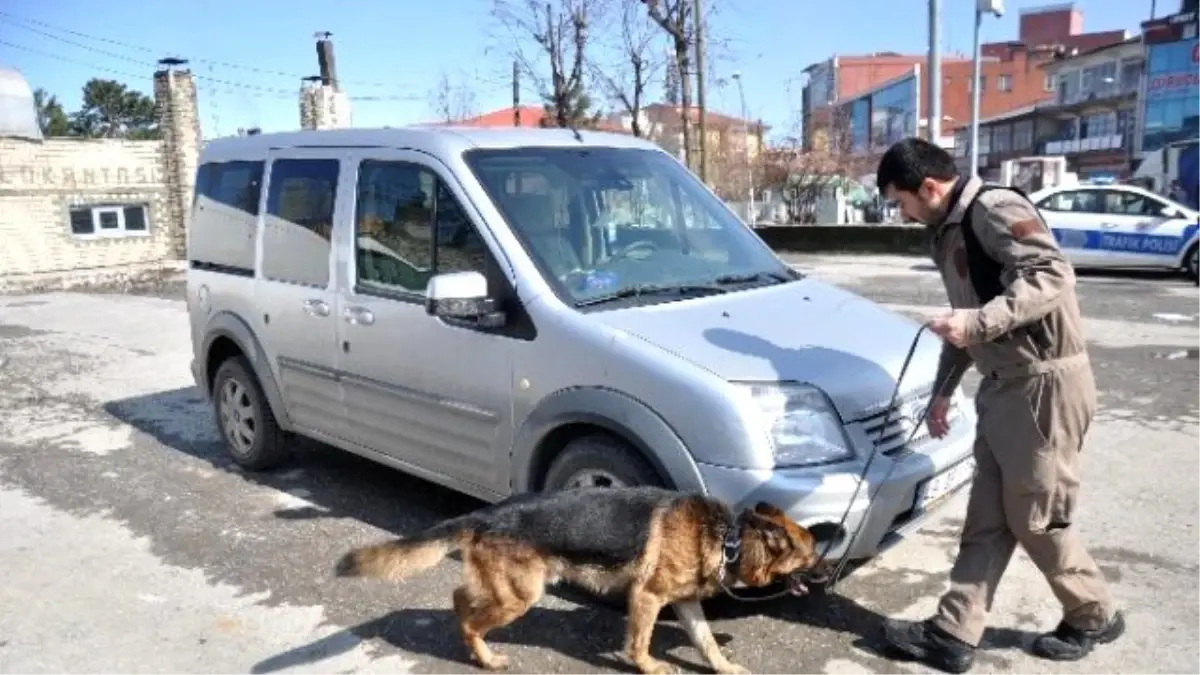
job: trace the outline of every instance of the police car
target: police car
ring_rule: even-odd
[[[1197,236],[1200,231],[1200,213],[1184,205],[1137,186],[1120,184],[1074,184],[1049,187],[1028,195],[1050,227],[1068,260],[1078,268],[1104,268],[1180,270],[1194,282],[1200,283],[1197,260]]]

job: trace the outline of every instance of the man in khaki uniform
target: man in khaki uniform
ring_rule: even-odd
[[[1096,392],[1075,291],[1073,271],[1035,207],[1021,193],[999,186],[985,186],[978,177],[960,177],[952,157],[943,149],[920,139],[908,139],[893,145],[880,161],[876,184],[887,199],[897,202],[907,219],[925,223],[930,229],[933,259],[941,273],[953,311],[932,321],[929,328],[945,340],[927,424],[934,437],[945,435],[950,396],[972,362],[984,377],[977,396],[976,475],[971,490],[958,555],[950,574],[950,589],[942,596],[935,616],[922,622],[887,621],[884,632],[890,647],[945,671],[963,673],[971,667],[997,587],[1019,543],[1046,578],[1063,609],[1063,619],[1054,631],[1036,638],[1033,653],[1053,660],[1076,660],[1085,657],[1097,643],[1113,642],[1124,630],[1123,614],[1115,610],[1108,586],[1080,539],[1074,522],[1079,481],[1079,455],[1096,407]]]

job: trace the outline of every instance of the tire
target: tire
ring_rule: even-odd
[[[607,474],[624,486],[644,486],[665,487],[664,482],[657,472],[626,442],[605,434],[595,434],[580,437],[568,442],[559,455],[552,463],[542,483],[542,492],[551,492],[575,486],[576,478],[589,472],[595,475]],[[624,612],[627,608],[627,597],[622,591],[599,593],[579,589],[567,594],[572,600],[579,601],[586,595],[615,610]]]
[[[1190,248],[1184,257],[1183,266],[1183,271],[1186,277],[1196,285],[1200,286],[1200,270],[1198,270],[1198,247],[1200,243],[1194,243]]]
[[[542,483],[542,490],[546,492],[587,485],[610,487],[625,486],[646,486],[665,487],[664,482],[658,474],[629,444],[605,434],[595,434],[580,437],[569,441],[551,465]]]
[[[271,468],[281,463],[287,456],[287,434],[280,429],[257,378],[245,357],[240,355],[227,358],[218,368],[213,381],[212,400],[217,424],[228,453],[237,464],[247,469],[257,471]],[[235,401],[240,401],[240,417],[234,406]]]

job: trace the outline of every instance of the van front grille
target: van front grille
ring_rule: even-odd
[[[912,397],[895,405],[891,409],[878,412],[858,422],[866,436],[881,455],[892,456],[902,451],[905,447],[904,443],[911,433],[912,437],[907,447],[915,449],[932,440],[926,424],[921,419],[931,399],[929,393]],[[948,415],[951,421],[958,417],[959,411],[957,405],[952,405]],[[914,435],[913,429],[919,425]]]

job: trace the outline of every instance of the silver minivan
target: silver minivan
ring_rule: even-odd
[[[974,410],[956,390],[951,434],[936,440],[914,426],[930,396],[940,342],[922,338],[891,413],[893,387],[918,326],[914,321],[790,267],[674,157],[650,142],[623,135],[552,129],[475,129],[414,127],[288,132],[211,140],[202,151],[188,236],[188,291],[195,380],[213,402],[217,423],[235,462],[258,471],[284,460],[293,434],[308,437],[488,501],[518,493],[576,486],[652,484],[711,494],[737,506],[767,501],[778,505],[832,546],[831,557],[870,558],[898,538],[971,480]],[[854,494],[864,460],[877,447],[865,488]]]

